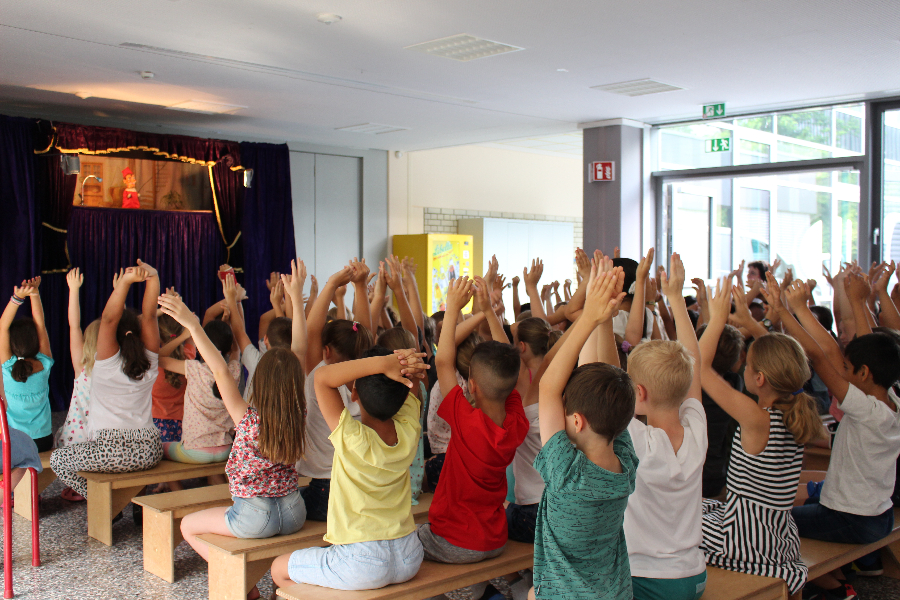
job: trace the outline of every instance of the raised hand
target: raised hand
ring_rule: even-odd
[[[352,271],[349,266],[345,266],[345,267],[333,274],[328,280],[328,284],[330,284],[337,288],[346,285],[351,282]]]
[[[492,309],[492,305],[491,296],[492,292],[487,283],[482,277],[476,276],[474,278],[474,304],[478,309],[480,311],[486,312]]]
[[[591,263],[585,251],[577,247],[575,255],[576,268],[577,272],[582,278],[590,276],[591,267]]]
[[[822,264],[822,273],[830,287],[833,286],[833,280],[830,271],[824,262]]]
[[[268,290],[271,292],[273,288],[280,279],[280,274],[275,272],[270,272],[269,276],[265,283]]]
[[[777,257],[776,257],[772,264],[771,265],[770,271],[775,272],[779,267],[782,263],[781,259]]]
[[[880,293],[882,292],[887,293],[890,280],[897,268],[895,262],[891,261],[890,263],[882,263],[881,267],[877,273],[877,277],[874,281],[876,290]]]
[[[641,282],[647,278],[651,269],[655,252],[655,248],[650,248],[645,256],[641,260],[638,265],[636,273],[636,281]]]
[[[620,249],[617,245],[614,249],[613,256],[615,258],[621,258],[620,251]]]
[[[125,269],[119,268],[121,269],[117,272],[119,273],[114,273],[113,280],[113,288],[115,289],[123,278],[125,273]]]
[[[345,296],[347,292],[347,283],[336,288],[334,294],[335,302],[342,301]]]
[[[270,289],[270,301],[273,307],[280,307],[284,297],[284,286],[281,277],[282,277],[279,273],[279,279],[274,283]],[[230,277],[226,277],[224,281],[231,279]]]
[[[518,276],[514,276],[511,281],[511,284],[513,288],[517,288],[520,282],[520,278]]]
[[[502,290],[506,288],[508,284],[506,283],[506,279],[504,275],[498,274],[494,282],[493,287],[496,290]]]
[[[403,265],[411,277],[415,278],[417,271],[418,267],[413,257],[404,257],[403,261]]]
[[[124,276],[119,279],[119,283],[127,283],[129,284],[143,282],[149,277],[147,271],[140,267],[130,267],[125,270]]]
[[[227,277],[222,280],[223,292],[226,301],[226,305],[231,302],[237,302],[238,292],[236,283],[232,277]]]
[[[645,294],[645,302],[659,302],[662,298],[658,288],[658,283],[656,278],[649,277],[646,281]]]
[[[846,278],[844,282],[844,288],[851,302],[856,301],[856,302],[865,303],[871,293],[871,287],[868,281],[868,276],[860,272],[851,272]]]
[[[75,267],[67,273],[66,278],[67,284],[70,290],[78,290],[83,284],[84,277],[79,268]]]
[[[140,258],[137,261],[137,266],[142,269],[146,274],[146,278],[150,278],[156,276],[158,276],[158,272],[155,268],[144,262]]]
[[[429,367],[420,359],[426,355],[423,353],[406,353],[402,350],[395,352],[394,356],[385,356],[385,367],[382,374],[393,380],[402,383],[411,389],[414,385],[410,378],[421,379],[424,372]]]
[[[446,306],[446,313],[455,314],[464,308],[472,298],[474,294],[474,288],[473,283],[466,275],[453,281],[448,288]]]
[[[374,291],[374,296],[379,298],[384,297],[387,291],[387,278],[384,260],[379,262],[378,276],[375,282]]]
[[[350,263],[350,266],[352,270],[351,281],[355,284],[366,282],[370,271],[369,267],[365,264],[365,258],[359,260],[355,257]],[[305,280],[305,265],[303,269],[304,275],[304,282]]]
[[[291,261],[291,275],[282,274],[281,279],[281,283],[291,298],[295,306],[302,306],[303,300],[303,290],[307,274],[306,267],[304,261],[299,259]],[[366,274],[368,273],[366,268]]]
[[[41,281],[41,276],[37,276],[30,279],[23,281],[22,284],[24,286],[28,286],[37,289],[39,288]]]
[[[14,287],[14,295],[20,299],[24,299],[25,297],[38,294],[38,289],[27,285]]]
[[[807,279],[806,282],[807,286],[810,290],[811,293],[817,286],[817,281],[814,279]]]
[[[311,284],[310,291],[310,297],[314,297],[318,295],[318,283],[317,279],[315,275],[310,275]]]
[[[390,254],[385,260],[389,269],[385,271],[388,286],[396,293],[402,292],[402,281],[401,272],[402,268],[396,256]]]
[[[584,309],[582,315],[589,323],[601,324],[609,321],[618,310],[618,306],[626,295],[622,290],[624,283],[624,273],[621,267],[616,267],[610,272],[598,272],[596,265],[592,269],[586,292]]]
[[[239,283],[235,281],[235,286],[237,290],[237,302],[241,302],[247,299],[248,295],[244,287]]]
[[[541,259],[537,258],[532,260],[532,265],[530,270],[527,269],[523,270],[523,279],[527,287],[528,286],[533,286],[536,288],[543,272],[544,265]]]
[[[492,255],[490,262],[489,260],[488,268],[485,274],[484,279],[488,286],[493,289],[495,281],[497,277],[499,268],[499,263],[496,257],[496,255]]]
[[[801,280],[797,280],[783,290],[783,294],[791,306],[795,307],[802,306],[806,306],[811,298],[811,293],[807,285]]]
[[[768,284],[767,288],[761,288],[761,293],[768,304],[773,307],[776,311],[781,310],[784,306],[781,299],[783,293],[771,271],[767,271],[766,278]]]
[[[711,321],[721,320],[724,324],[730,314],[732,295],[732,278],[729,276],[717,281],[715,295],[709,299],[709,303],[710,317]]]
[[[734,312],[731,316],[737,326],[748,328],[752,325],[755,320],[750,312],[749,307],[744,290],[741,285],[734,285],[732,290],[733,292]]]
[[[737,268],[730,273],[730,276],[736,277],[738,281],[742,281],[745,264],[745,260],[742,260]]]
[[[179,297],[167,295],[161,295],[158,299],[158,303],[163,313],[172,317],[181,324],[186,327],[193,324],[199,325],[198,318],[190,310]],[[232,278],[226,278],[227,281]]]
[[[658,271],[659,284],[662,292],[671,301],[678,298],[683,298],[682,292],[685,280],[685,272],[683,263],[678,253],[673,253],[670,262],[670,269],[668,273],[661,267]],[[691,282],[698,283],[698,287],[703,289],[705,295],[705,286],[701,280],[696,279]]]

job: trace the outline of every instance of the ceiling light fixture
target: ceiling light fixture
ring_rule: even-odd
[[[75,95],[81,99],[87,99],[92,97],[92,93],[86,92],[81,91],[79,92],[75,92]]]
[[[153,72],[149,71],[141,71],[140,74],[141,78],[146,80],[147,79],[152,79],[156,76]]]
[[[317,15],[317,20],[322,23],[328,25],[339,22],[343,19],[340,15],[329,13],[321,13]]]
[[[457,35],[412,45],[405,47],[405,49],[418,51],[463,62],[510,52],[520,51],[524,48],[479,38],[468,34],[457,34]]]
[[[647,78],[637,80],[607,84],[592,87],[591,89],[622,95],[633,97],[686,89]]]
[[[357,133],[376,134],[383,134],[406,130],[410,128],[405,127],[371,123],[364,123],[358,125],[335,128],[338,131]]]
[[[234,105],[213,102],[201,100],[192,100],[165,107],[168,109],[205,114],[232,114],[238,110],[246,109],[246,106]]]

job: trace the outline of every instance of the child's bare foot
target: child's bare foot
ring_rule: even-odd
[[[66,487],[61,493],[60,496],[65,500],[72,502],[78,502],[85,501],[85,498],[76,492],[70,487]]]
[[[260,592],[257,586],[254,586],[250,591],[247,596],[247,600],[256,600],[260,598]]]

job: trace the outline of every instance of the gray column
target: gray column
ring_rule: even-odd
[[[583,130],[583,209],[584,249],[590,254],[597,248],[609,255],[618,245],[622,256],[639,260],[643,251],[655,244],[655,205],[650,196],[652,187],[646,184],[650,174],[645,168],[644,151],[645,129],[643,124],[625,119],[586,124]],[[615,161],[615,182],[590,182],[588,176],[591,163],[595,161]]]

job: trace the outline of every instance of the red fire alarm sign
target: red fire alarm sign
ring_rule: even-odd
[[[598,161],[591,163],[589,171],[589,182],[608,181],[615,181],[615,161]]]

